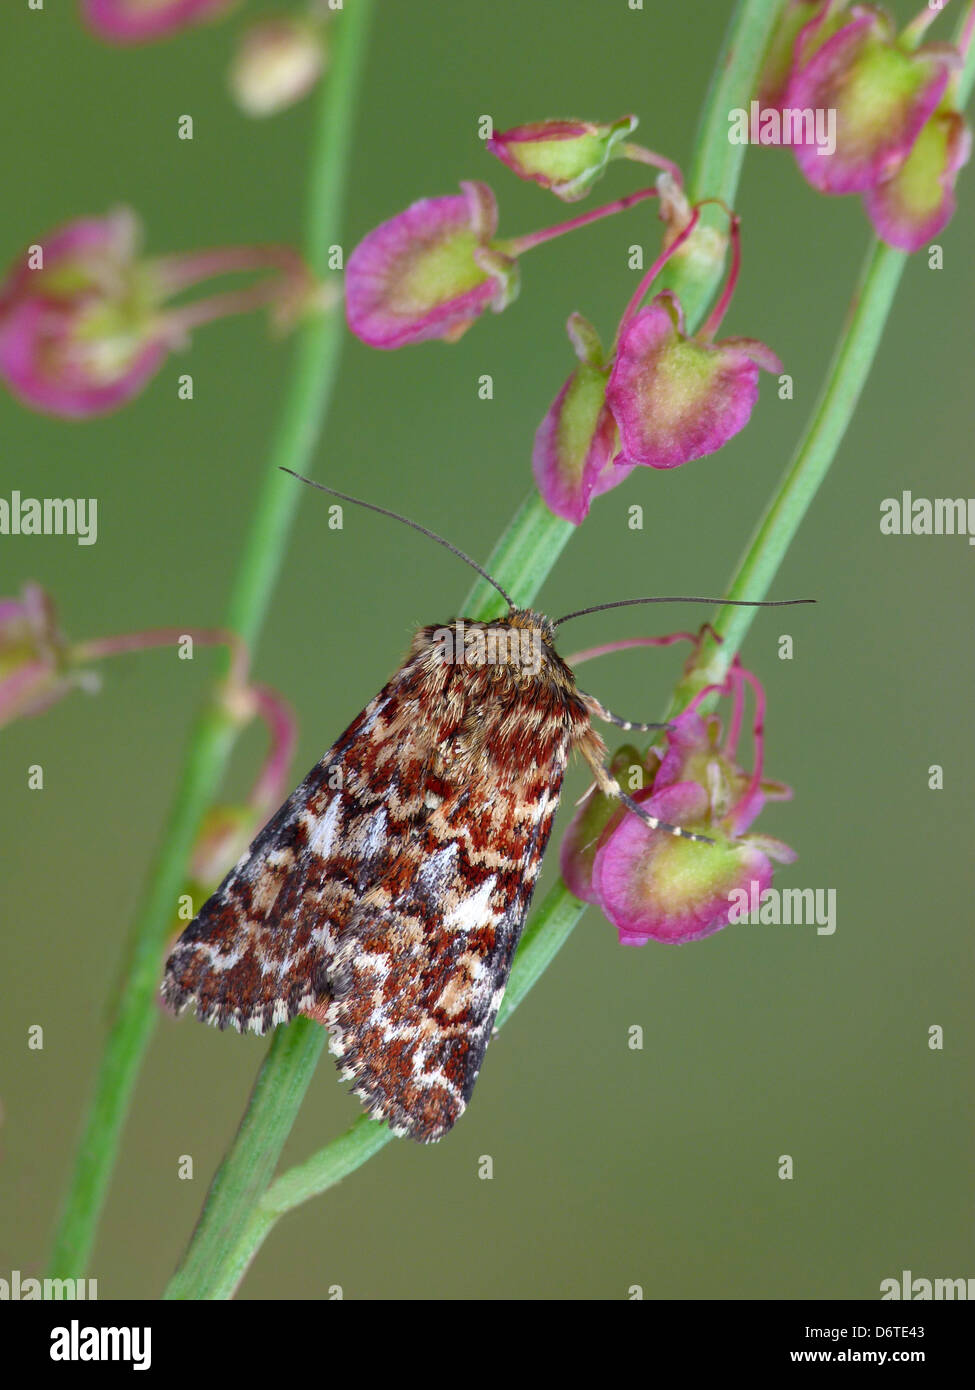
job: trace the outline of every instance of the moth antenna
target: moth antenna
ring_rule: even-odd
[[[636,605],[655,603],[691,603],[726,606],[775,607],[817,603],[814,598],[803,598],[783,600],[758,600],[754,601],[698,596],[660,596],[635,598],[598,604],[574,611],[559,618],[552,623],[553,628],[575,618],[610,609]]]
[[[665,722],[653,722],[631,721],[623,718],[607,708],[595,697],[580,690],[580,694],[591,703],[593,711],[599,719],[618,727],[625,731],[644,732],[670,728],[672,724]]]
[[[516,605],[502,586],[479,564],[465,552],[434,531],[399,513],[344,493],[298,473],[286,466],[279,466],[280,470],[308,485],[345,502],[367,509],[405,524],[438,543],[461,559],[500,593],[512,611],[516,610]]]
[[[623,791],[619,789],[618,798],[627,809],[643,821],[649,828],[694,842],[714,846],[717,842],[709,837],[660,820],[650,814],[638,803]]]

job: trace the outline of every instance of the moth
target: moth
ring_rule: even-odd
[[[552,827],[567,762],[580,754],[601,791],[619,799],[651,829],[710,843],[705,837],[656,820],[624,792],[605,767],[606,747],[592,721],[644,730],[662,726],[623,721],[581,688],[555,648],[556,629],[575,613],[554,621],[517,604],[476,562],[434,532],[408,522],[464,559],[504,596],[509,613],[490,622],[461,621],[419,629],[401,666],[274,815],[179,938],[166,963],[161,994],[177,1014],[192,1005],[200,1021],[261,1034],[302,1014],[326,1026],[340,1071],[373,1117],[419,1142],[437,1141],[450,1130],[469,1102],[492,1031]],[[396,514],[314,483],[332,495],[392,517]]]

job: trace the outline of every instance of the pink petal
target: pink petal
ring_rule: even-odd
[[[159,369],[168,354],[168,345],[160,340],[146,342],[120,377],[110,381],[99,381],[63,357],[57,350],[70,332],[72,311],[26,299],[0,314],[0,373],[11,391],[25,404],[42,412],[68,418],[86,418],[114,410],[132,398]]]
[[[772,871],[766,856],[749,844],[720,843],[713,847],[682,841],[666,833],[652,831],[632,813],[624,817],[598,849],[594,857],[592,883],[602,911],[618,929],[621,943],[643,945],[649,940],[676,943],[694,941],[727,926],[731,909],[730,895],[733,890],[757,880],[760,892],[771,883]],[[694,826],[706,811],[706,793],[697,783],[679,783],[652,795],[635,797],[651,814],[675,824]]]
[[[155,5],[144,0],[123,0],[82,0],[82,15],[91,29],[101,38],[121,44],[139,43],[161,38],[180,29],[216,16],[222,11],[228,9],[235,0],[156,0]]]
[[[971,133],[958,114],[946,112],[934,116],[922,132],[904,164],[889,178],[864,194],[864,205],[878,236],[889,245],[910,253],[919,250],[940,233],[952,218],[956,209],[955,183],[958,170],[968,161],[971,151]],[[946,142],[944,162],[934,181],[938,193],[926,205],[914,195],[911,182],[915,162],[923,157],[928,137],[936,139],[940,133]]]
[[[567,380],[536,431],[532,456],[533,473],[540,492],[550,510],[575,524],[581,523],[588,513],[592,497],[620,483],[631,469],[614,467],[613,460],[617,443],[616,424],[603,396],[605,373],[583,363]]]
[[[346,274],[346,314],[350,329],[362,340],[375,348],[390,349],[429,339],[454,337],[489,307],[499,291],[496,277],[476,263],[474,252],[487,229],[497,224],[493,195],[486,185],[473,185],[464,193],[420,200],[368,233],[349,256]]]
[[[901,52],[877,38],[883,27],[874,12],[865,12],[828,39],[794,75],[783,103],[790,108],[836,109],[836,149],[831,155],[820,154],[816,144],[794,146],[794,152],[802,174],[815,189],[831,194],[865,191],[890,174],[907,156],[921,128],[938,105],[948,80],[951,62],[950,52],[932,45],[902,56],[905,72],[909,66],[916,69],[916,85],[899,100],[891,96],[881,111],[867,112],[867,122],[856,108],[857,97],[870,103],[857,86],[857,68],[881,47],[892,53]]]
[[[758,396],[758,367],[750,354],[737,347],[681,338],[667,309],[656,300],[633,317],[623,334],[609,381],[606,398],[619,426],[622,442],[621,457],[628,463],[668,469],[714,452],[746,425]]]

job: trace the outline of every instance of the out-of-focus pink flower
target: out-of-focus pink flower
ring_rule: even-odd
[[[82,15],[93,32],[103,39],[120,44],[134,44],[163,38],[182,29],[209,19],[214,19],[230,9],[237,0],[81,0]]]
[[[64,695],[76,682],[67,674],[64,657],[64,642],[59,630],[52,600],[37,584],[26,583],[20,598],[0,598],[0,727],[15,719],[40,713]]]
[[[488,307],[499,313],[515,297],[518,288],[517,262],[490,245],[497,229],[497,206],[490,187],[480,182],[461,182],[462,194],[422,199],[368,233],[349,256],[346,272],[346,314],[351,332],[372,347],[390,349],[430,339],[457,340]]]
[[[758,85],[758,98],[762,108],[780,108],[791,77],[801,57],[804,42],[814,30],[820,30],[829,12],[838,8],[828,0],[788,0],[769,43]],[[843,22],[837,18],[836,25]]]
[[[942,99],[951,71],[959,64],[958,54],[947,45],[933,44],[910,49],[900,45],[889,17],[872,7],[853,5],[849,20],[794,69],[782,102],[792,109],[836,110],[836,143],[834,152],[824,155],[815,143],[795,145],[794,152],[804,178],[820,192],[836,194],[866,191],[888,178],[905,161],[919,133]]]
[[[601,176],[617,148],[637,126],[637,117],[628,115],[610,123],[603,123],[572,120],[550,120],[525,124],[494,135],[487,143],[487,148],[500,159],[520,178],[536,182],[564,201],[571,202],[583,198]]]
[[[214,248],[151,259],[140,256],[141,229],[133,213],[123,209],[101,218],[81,218],[67,224],[28,248],[0,285],[0,377],[23,403],[40,411],[67,418],[86,418],[114,410],[140,391],[173,349],[185,346],[192,330],[216,319],[269,306],[275,325],[289,328],[302,314],[320,311],[328,302],[327,287],[318,284],[293,249],[274,245]],[[271,272],[250,285],[180,304],[167,303],[173,297],[209,278],[249,271]]]
[[[921,130],[908,156],[890,177],[864,193],[864,205],[878,236],[888,244],[907,252],[916,252],[938,234],[952,218],[956,205],[954,188],[959,169],[969,160],[971,149],[971,133],[960,113],[947,110],[935,113]]]
[[[715,843],[704,845],[649,828],[640,818],[598,793],[586,800],[570,826],[561,849],[562,876],[575,895],[598,906],[618,931],[621,944],[643,945],[649,941],[686,942],[711,934],[729,923],[737,894],[752,888],[760,895],[772,882],[772,861],[792,862],[795,853],[780,841],[749,832],[766,801],[791,797],[789,788],[762,779],[762,725],[765,697],[755,677],[736,665],[721,692],[733,694],[735,703],[726,736],[717,715],[700,716],[695,706],[717,687],[708,687],[668,729],[663,757],[652,751],[643,762],[647,785],[632,796],[653,817],[709,837]],[[755,769],[749,774],[737,764],[737,747],[744,687],[747,682],[756,692]],[[612,766],[618,779],[625,763],[640,763],[634,749],[626,747],[617,754]]]
[[[170,346],[156,316],[162,293],[150,270],[138,259],[139,228],[131,212],[119,211],[102,218],[80,218],[53,232],[22,258],[0,285],[0,374],[17,397],[36,409],[58,415],[78,418],[109,411],[131,398],[159,368]]]

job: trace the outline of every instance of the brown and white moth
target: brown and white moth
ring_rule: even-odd
[[[200,1020],[260,1034],[302,1013],[326,1026],[340,1070],[373,1117],[422,1142],[437,1141],[452,1127],[470,1098],[494,1024],[552,826],[569,755],[581,754],[601,791],[620,799],[651,828],[705,840],[655,820],[627,796],[605,768],[606,745],[591,724],[595,717],[629,728],[654,728],[620,720],[582,690],[553,645],[557,623],[515,604],[474,561],[425,528],[417,527],[466,559],[504,595],[511,611],[503,618],[419,629],[401,666],[266,825],[177,941],[166,963],[162,994],[174,1012],[193,1005]]]

